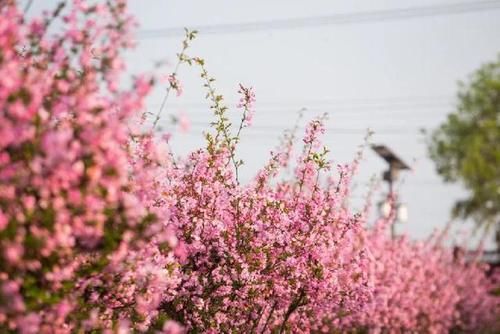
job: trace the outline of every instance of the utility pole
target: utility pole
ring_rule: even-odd
[[[393,186],[399,175],[399,172],[403,170],[410,170],[411,168],[404,162],[385,145],[371,145],[372,149],[382,158],[388,163],[389,167],[383,174],[383,180],[388,183],[388,190],[389,190],[385,205],[390,204],[388,216],[397,207],[399,212],[399,204],[393,202],[395,199]],[[395,226],[395,222],[391,226],[391,235],[393,239],[396,235]],[[397,214],[396,218],[399,219],[399,214]]]

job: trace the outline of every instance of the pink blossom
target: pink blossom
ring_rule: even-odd
[[[181,113],[179,116],[178,121],[180,131],[185,133],[189,131],[191,126],[191,124],[190,120],[186,114],[185,113]]]
[[[31,313],[26,316],[20,321],[19,332],[22,334],[35,334],[39,333],[39,326],[41,321],[41,317],[37,314],[35,313]]]
[[[169,88],[174,90],[176,92],[176,96],[178,97],[182,95],[183,91],[183,87],[181,83],[175,74],[171,74],[167,76],[167,80],[169,84]]]
[[[180,334],[185,333],[185,331],[182,326],[180,326],[177,322],[169,320],[167,320],[163,326],[162,332],[165,334]]]
[[[4,256],[5,260],[6,260],[12,264],[15,264],[20,261],[23,255],[24,251],[23,247],[21,245],[14,243],[9,243],[11,244],[6,244],[4,248]]]
[[[252,87],[246,88],[241,84],[239,85],[240,89],[238,91],[241,95],[239,103],[236,107],[243,109],[244,114],[242,120],[242,124],[245,126],[251,126],[254,112],[255,94]]]

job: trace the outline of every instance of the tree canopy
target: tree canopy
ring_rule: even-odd
[[[471,218],[481,224],[496,224],[497,231],[500,226],[499,220],[500,214],[500,56],[496,61],[485,64],[472,74],[467,83],[460,83],[457,107],[456,111],[450,114],[445,122],[431,134],[429,146],[430,155],[436,164],[437,172],[448,182],[461,182],[469,192],[468,197],[456,202],[453,211],[454,217]]]

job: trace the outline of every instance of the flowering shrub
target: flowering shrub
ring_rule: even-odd
[[[210,142],[208,149],[192,153],[187,161],[188,168],[167,193],[168,202],[173,204],[170,220],[180,231],[178,236],[186,249],[186,257],[181,263],[181,278],[176,297],[163,305],[169,314],[197,331],[208,332],[231,331],[235,326],[244,332],[321,330],[324,322],[330,324],[340,324],[346,314],[357,312],[371,296],[367,279],[367,260],[363,243],[364,234],[361,218],[351,214],[342,206],[348,178],[329,181],[327,186],[321,186],[318,178],[320,170],[329,168],[323,157],[324,153],[317,151],[319,133],[323,131],[322,123],[318,120],[310,123],[304,140],[306,147],[299,160],[294,179],[273,185],[269,181],[276,167],[274,159],[250,185],[238,186],[230,165],[231,153],[224,143]]]
[[[476,263],[467,263],[461,255],[439,246],[439,237],[435,236],[424,242],[413,242],[404,237],[393,240],[387,238],[387,222],[379,221],[370,233],[367,239],[372,258],[370,272],[372,276],[374,288],[374,297],[368,305],[364,312],[357,315],[356,323],[377,332],[420,332],[441,333],[451,331],[473,333],[493,333],[498,329],[499,301],[491,293],[498,283],[485,277],[485,267]]]
[[[62,5],[40,17],[27,22],[12,2],[0,3],[0,153],[0,322],[1,332],[43,333],[66,332],[102,327],[117,328],[128,319],[134,319],[133,328],[150,317],[143,314],[156,290],[168,286],[173,273],[163,268],[174,258],[168,251],[177,242],[170,230],[156,226],[160,222],[140,195],[139,183],[151,172],[134,163],[127,121],[140,110],[151,83],[149,79],[138,77],[130,90],[119,89],[120,72],[125,68],[119,56],[121,49],[130,47],[129,29],[133,23],[122,0],[104,5],[87,6],[84,1],[76,1],[67,12]],[[154,240],[168,241],[162,258],[141,254],[154,231]],[[52,24],[60,18],[64,28],[58,33],[49,32]],[[131,167],[134,172],[135,179],[130,178]],[[161,275],[162,285],[155,285]]]
[[[206,146],[180,159],[173,159],[168,136],[159,137],[153,134],[170,91],[181,95],[183,88],[176,71],[166,76],[167,94],[149,129],[143,118],[144,100],[155,80],[146,76],[134,77],[132,87],[124,90],[120,75],[126,69],[119,53],[132,45],[129,33],[134,24],[123,0],[94,5],[75,0],[68,9],[63,5],[28,22],[13,1],[0,2],[0,204],[0,329],[1,333],[138,332],[243,332],[253,333],[366,331],[373,332],[426,332],[495,330],[499,301],[489,294],[495,282],[487,278],[483,266],[457,258],[434,242],[415,243],[405,238],[389,239],[384,231],[390,220],[381,223],[373,230],[365,229],[367,212],[355,213],[348,206],[350,183],[360,159],[332,170],[327,148],[322,147],[323,116],[308,123],[292,178],[280,178],[280,170],[291,164],[295,134],[290,132],[251,182],[240,185],[237,146],[242,129],[251,125],[255,98],[252,88],[239,85],[241,121],[234,129],[227,118],[223,97],[217,94],[202,59],[185,54],[194,33],[187,31],[178,63],[199,67],[215,119],[212,131],[205,134]],[[61,27],[54,33],[51,28],[56,20]]]

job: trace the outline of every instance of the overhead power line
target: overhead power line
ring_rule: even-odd
[[[474,1],[439,5],[381,10],[336,14],[324,16],[270,20],[257,21],[241,23],[236,23],[205,25],[200,25],[189,27],[199,31],[204,34],[220,34],[241,33],[259,31],[284,30],[311,27],[360,23],[391,21],[424,17],[431,17],[484,11],[496,9],[500,9],[500,1],[496,0],[490,0],[488,1]],[[171,27],[167,28],[144,30],[139,32],[138,37],[142,39],[165,37],[173,37],[185,34],[184,27]]]

